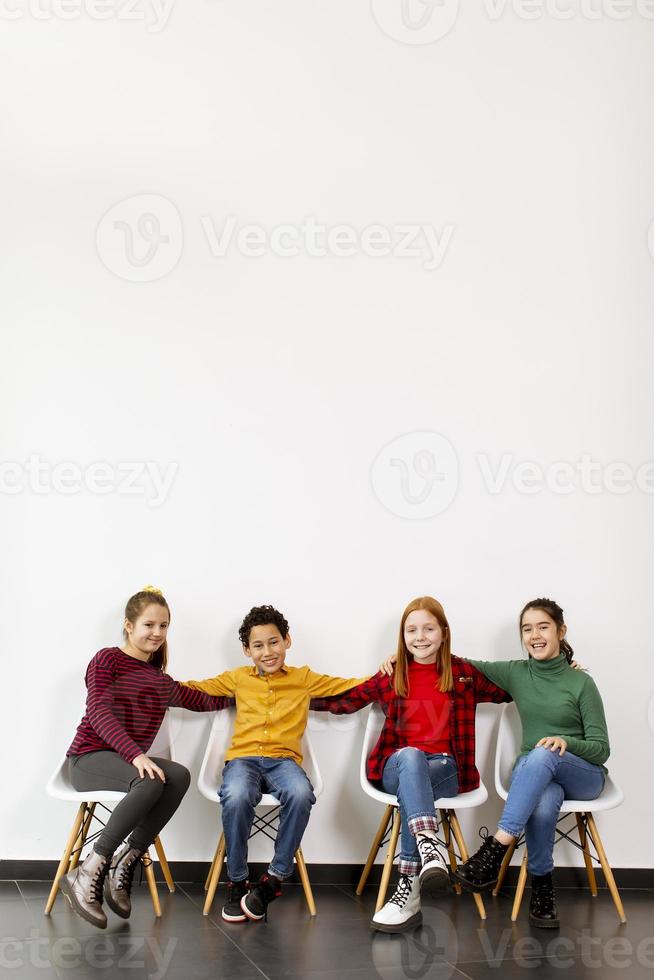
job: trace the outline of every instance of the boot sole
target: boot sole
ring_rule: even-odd
[[[497,879],[483,884],[484,885],[476,885],[470,882],[463,877],[459,876],[455,870],[451,874],[453,883],[461,885],[468,892],[479,893],[493,889],[497,883]]]
[[[560,928],[560,924],[559,920],[548,920],[539,918],[534,916],[530,913],[529,918],[530,923],[536,927],[548,929],[556,929]]]
[[[404,923],[392,924],[376,923],[373,918],[370,923],[371,930],[391,934],[401,933],[417,927],[422,924],[422,913],[420,910]]]
[[[60,880],[59,885],[60,890],[67,900],[73,911],[86,921],[100,929],[107,929],[107,921],[101,922],[96,919],[79,904],[68,880],[65,877]]]
[[[115,914],[124,919],[128,919],[131,914],[131,909],[127,912],[116,905],[113,902],[110,889],[106,880],[105,879],[104,898],[108,906]]]
[[[446,870],[437,868],[426,871],[423,876],[419,876],[419,885],[421,892],[425,890],[430,892],[435,891],[443,891],[449,889],[451,884],[449,875]]]

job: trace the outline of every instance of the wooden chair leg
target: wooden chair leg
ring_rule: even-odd
[[[220,839],[219,839],[205,882],[204,887],[205,892],[207,891],[216,862],[220,845]]]
[[[370,850],[367,860],[356,889],[356,894],[361,895],[365,886],[387,830],[387,828],[392,816],[393,806],[389,804],[386,807]]]
[[[591,856],[588,848],[586,827],[583,816],[578,813],[575,814],[579,834],[580,842],[583,852],[584,860],[590,889],[592,897],[597,897],[598,892],[595,874]]]
[[[175,892],[175,885],[160,838],[157,836],[154,840],[154,845],[160,864],[162,872],[170,893]]]
[[[49,915],[54,904],[58,891],[59,882],[62,876],[68,872],[71,858],[71,854],[79,836],[85,816],[87,806],[86,803],[82,803],[78,810],[61,859],[57,869],[44,911],[44,915]]]
[[[456,813],[453,809],[449,813],[449,818],[451,825],[459,850],[462,861],[465,862],[468,858],[468,854],[465,842]],[[477,907],[479,915],[482,920],[486,919],[485,907],[481,895],[477,893],[473,893],[473,898]]]
[[[152,865],[152,860],[148,850],[143,856],[142,860],[143,862],[146,878],[151,897],[155,915],[158,919],[162,914],[158,893],[154,872]]]
[[[203,909],[203,915],[206,916],[209,914],[213,901],[222,869],[225,855],[225,841],[224,834],[221,833],[207,887],[207,892]]]
[[[446,847],[448,851],[449,857],[450,868],[452,872],[457,868],[457,863],[449,817],[449,811],[440,809],[440,813]],[[462,885],[453,882],[452,886],[456,894],[462,894]]]
[[[97,804],[93,803],[88,806],[87,812],[74,847],[68,871],[74,870],[78,866],[82,851],[87,838],[94,812]]]
[[[517,845],[517,840],[515,837],[513,841],[509,846],[501,867],[499,873],[497,883],[492,892],[492,896],[497,896],[502,886],[513,855]]]
[[[393,824],[389,844],[387,857],[383,868],[382,877],[378,894],[375,912],[379,911],[384,904],[393,866],[400,830],[400,814],[399,807],[396,807],[393,819]]]
[[[528,854],[525,846],[525,852],[521,866],[511,915],[511,921],[515,922],[518,916],[525,888],[527,876],[527,870]]]
[[[309,911],[311,916],[315,917],[317,913],[311,886],[305,862],[301,848],[298,848],[295,854],[296,863],[303,888]]]
[[[587,813],[587,827],[592,841],[596,849],[607,884],[621,922],[624,923],[627,921],[618,889],[599,834],[592,813]]]

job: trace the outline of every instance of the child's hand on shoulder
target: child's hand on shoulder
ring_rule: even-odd
[[[379,670],[381,673],[387,676],[392,676],[394,669],[394,665],[397,659],[397,654],[395,653],[390,656],[385,660],[381,664]]]

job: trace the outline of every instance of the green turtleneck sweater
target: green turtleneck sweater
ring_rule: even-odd
[[[602,766],[609,756],[610,748],[602,700],[594,681],[586,672],[571,667],[563,654],[549,661],[538,661],[533,658],[497,662],[470,660],[471,664],[481,671],[485,676],[512,696],[516,704],[522,724],[523,733],[520,751],[521,756],[531,751],[542,737],[555,736],[565,739],[568,751],[588,762]]]

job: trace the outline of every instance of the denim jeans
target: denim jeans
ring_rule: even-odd
[[[434,799],[457,796],[458,790],[458,774],[454,757],[442,753],[430,754],[413,747],[406,747],[392,754],[385,764],[382,777],[383,790],[398,797],[401,820],[401,844],[399,870],[401,874],[416,874],[420,869],[420,859],[415,836],[415,829],[437,829],[437,822],[434,807]]]
[[[223,781],[218,793],[222,807],[222,820],[226,846],[226,856],[228,875],[233,882],[248,879],[247,847],[256,807],[264,792],[271,793],[280,801],[281,807],[273,860],[268,871],[280,878],[288,877],[292,873],[294,855],[300,844],[315,798],[312,786],[304,770],[292,758],[242,757],[227,761],[223,771]]]
[[[552,872],[555,829],[563,799],[594,800],[602,793],[605,780],[603,769],[599,766],[588,762],[567,751],[562,756],[544,747],[537,747],[518,759],[513,770],[508,797],[498,825],[500,829],[517,838],[524,830],[528,854],[528,869],[532,874],[542,875]]]

